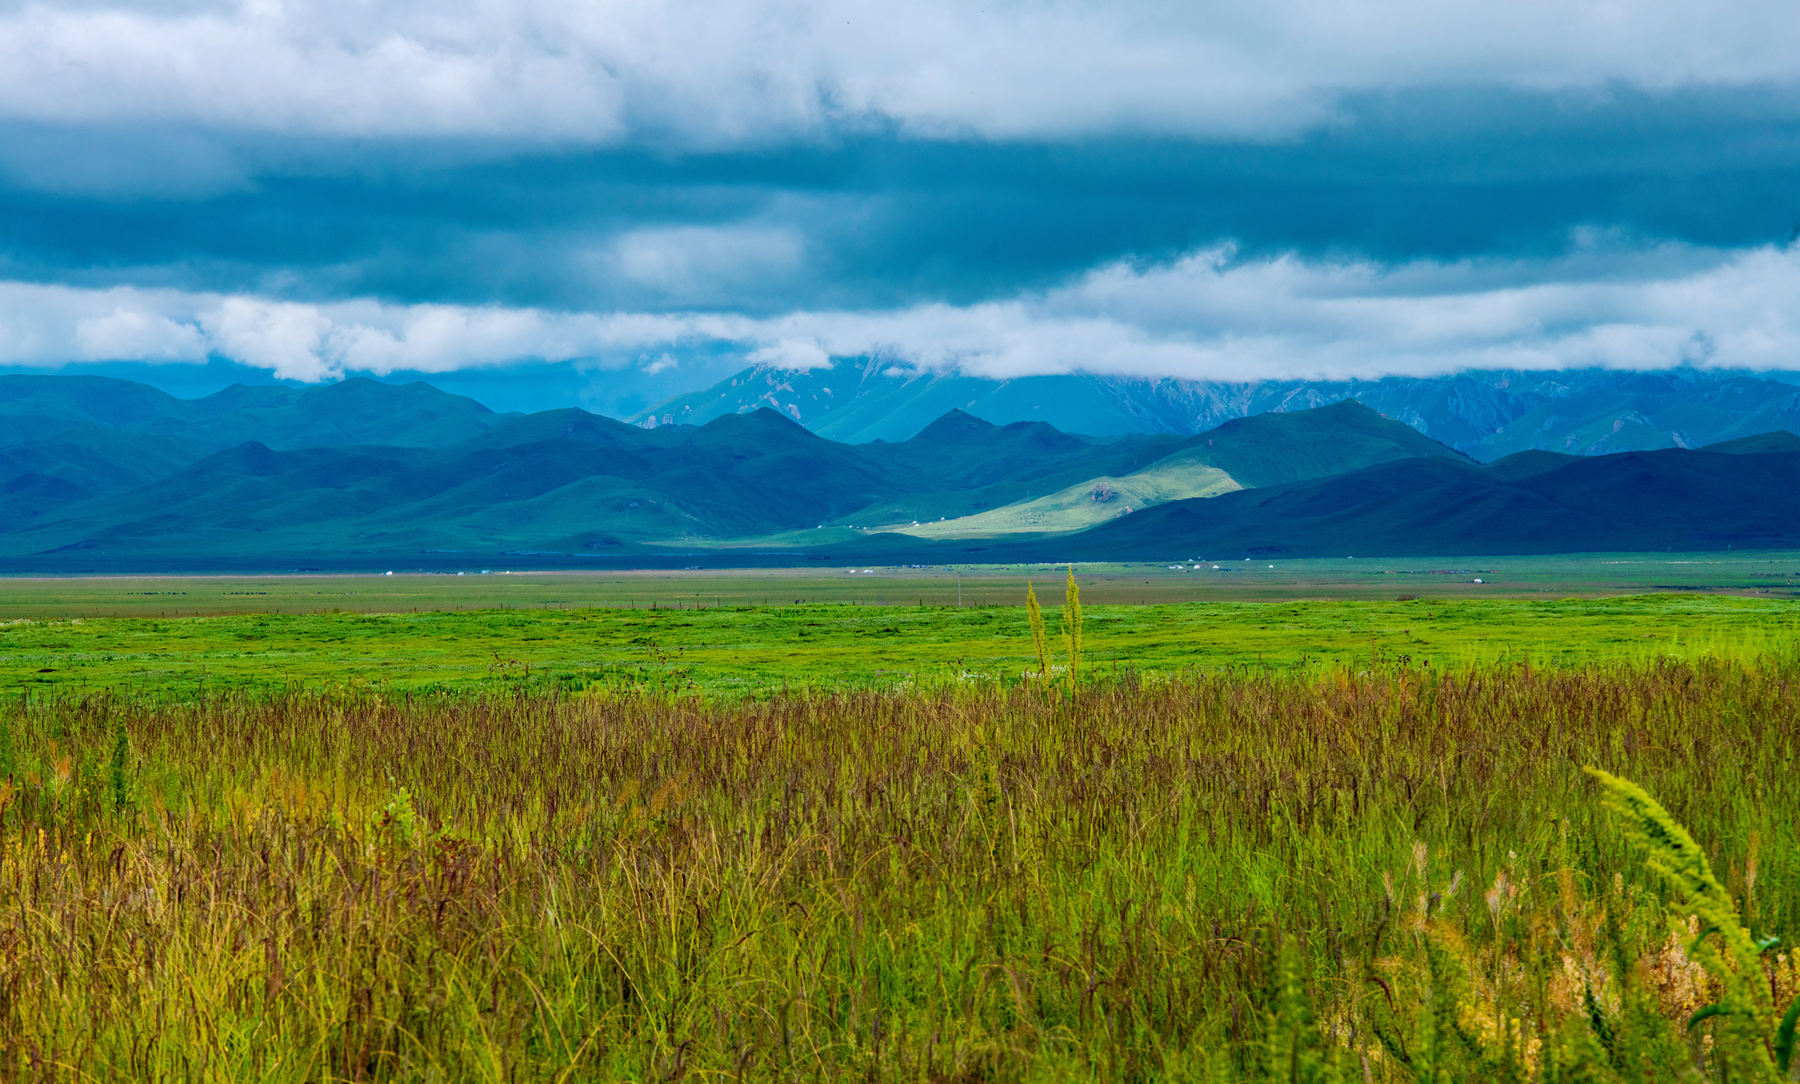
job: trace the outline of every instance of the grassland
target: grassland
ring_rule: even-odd
[[[1687,1021],[1734,990],[1692,926],[1580,770],[1594,763],[1641,781],[1697,832],[1704,856],[1755,935],[1800,930],[1800,790],[1793,786],[1800,662],[1433,673],[1409,667],[1315,679],[1261,673],[1190,677],[1159,685],[1102,682],[1070,697],[1035,686],[692,702],[648,694],[220,697],[164,706],[99,697],[14,702],[0,735],[0,1062],[9,1076],[155,1080],[556,1080],[789,1079],[970,1080],[1760,1080],[1729,1040],[1793,999],[1800,974],[1782,946],[1755,962],[1775,1010]]]
[[[181,698],[209,691],[361,688],[395,693],[474,689],[494,685],[540,690],[643,689],[765,696],[787,689],[893,689],[987,682],[1016,683],[1036,663],[1022,607],[869,607],[833,604],[758,608],[583,610],[557,608],[385,614],[257,614],[194,618],[89,618],[0,622],[0,692],[67,690]],[[1089,605],[1087,663],[1097,672],[1161,678],[1193,671],[1261,669],[1310,673],[1405,664],[1439,670],[1516,663],[1551,666],[1714,659],[1741,660],[1800,651],[1800,611],[1788,600],[1672,594],[1606,599],[1417,599],[1410,601],[1202,602],[1167,605]]]
[[[0,577],[0,620],[116,616],[168,617],[224,614],[360,612],[383,613],[500,609],[761,607],[829,603],[875,606],[1018,605],[1027,583],[1061,583],[1063,565],[956,567],[780,568],[604,572],[558,572],[469,569],[464,575],[438,573],[84,577]],[[1724,593],[1776,598],[1800,598],[1800,555],[1786,552],[1701,553],[1249,561],[1224,555],[1186,561],[1180,572],[1163,565],[1079,564],[1083,596],[1102,605],[1232,600],[1261,601],[1329,599],[1392,600],[1405,593],[1427,598],[1589,598],[1653,592]]]
[[[1196,601],[1131,606],[1142,586],[1206,583],[1193,573],[1084,569],[1084,681],[1038,677],[1025,611],[1017,605],[850,605],[905,590],[955,590],[955,571],[720,577],[716,604],[688,576],[35,581],[4,601],[28,612],[0,631],[0,1078],[244,1080],[654,1080],[1777,1081],[1793,1048],[1778,1019],[1800,992],[1800,786],[1800,635],[1777,557],[1738,555],[1714,564],[1581,565],[1687,592],[1591,598],[1553,562],[1503,566],[1495,594],[1441,572],[1438,593],[1400,602],[1389,585],[1431,569],[1333,573],[1344,597],[1294,601],[1297,577]],[[1694,833],[1690,852],[1674,830],[1609,812],[1587,765],[1637,781]],[[832,600],[749,607],[722,594],[723,590],[843,591]],[[146,617],[138,591],[154,589],[176,613],[278,603],[297,612]],[[638,608],[599,608],[578,590],[636,584]],[[1015,573],[964,574],[964,592],[1011,589]],[[1055,631],[1054,575],[1038,576]]]

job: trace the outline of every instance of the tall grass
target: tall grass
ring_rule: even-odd
[[[1051,697],[1033,685],[890,694],[844,692],[725,704],[660,695],[216,698],[177,706],[94,698],[13,703],[0,725],[0,977],[0,1072],[8,1076],[242,1080],[874,1079],[1551,1080],[1751,1079],[1765,1064],[1732,1060],[1752,1038],[1773,1059],[1771,1029],[1800,986],[1800,967],[1766,936],[1800,932],[1800,789],[1792,785],[1800,663],[1541,671],[1516,666],[1444,676],[1404,669],[1303,679],[1250,672],[1140,686],[1126,678]],[[1641,832],[1614,814],[1585,764],[1632,780],[1691,832],[1692,846],[1756,952],[1749,960],[1714,916],[1648,868]]]
[[[1051,660],[1044,618],[1041,607],[1036,598],[1034,588],[1028,582],[1026,602],[1028,621],[1035,655],[1038,665],[1038,675],[1040,679],[1047,680],[1051,672]]]
[[[1072,566],[1070,566],[1065,587],[1065,602],[1061,619],[1062,633],[1066,652],[1068,657],[1067,676],[1068,685],[1072,691],[1079,682],[1083,651],[1084,618],[1079,595],[1079,586],[1075,578]]]

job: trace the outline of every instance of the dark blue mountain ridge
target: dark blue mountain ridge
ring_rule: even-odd
[[[1800,442],[1790,434],[1773,434],[1696,450],[1670,449],[1587,457],[1526,453],[1487,465],[1436,458],[1384,463],[1330,477],[1227,494],[1210,500],[1172,502],[1086,532],[1068,543],[1089,558],[1161,560],[1188,553],[1258,557],[1436,555],[1756,548],[1783,549],[1800,546]]]
[[[1789,432],[1735,435],[1710,447],[1582,456],[1532,449],[1484,465],[1354,400],[1232,419],[1201,433],[1072,434],[1035,419],[998,424],[951,409],[901,440],[844,444],[767,409],[725,414],[698,425],[635,426],[575,409],[503,415],[427,386],[355,381],[315,388],[241,388],[186,401],[132,383],[79,377],[0,377],[0,567],[13,571],[412,566],[528,552],[565,563],[654,561],[667,554],[705,554],[709,563],[780,563],[818,559],[1005,560],[1020,557],[1167,559],[1202,552],[1272,554],[1487,553],[1800,544],[1800,438]]]

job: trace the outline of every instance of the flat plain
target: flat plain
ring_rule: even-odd
[[[117,616],[162,617],[258,613],[396,612],[555,608],[703,608],[838,603],[862,605],[1018,605],[1027,582],[1059,590],[1067,566],[1057,564],[918,567],[835,567],[553,572],[473,568],[464,572],[182,576],[0,577],[0,619]],[[1778,598],[1800,598],[1800,553],[1749,551],[1681,554],[1639,553],[1430,558],[1363,558],[1252,561],[1237,557],[1193,558],[1176,571],[1170,564],[1077,564],[1085,599],[1100,604],[1222,600],[1265,601],[1329,598],[1380,600],[1413,593],[1421,597],[1508,598],[1602,597],[1649,592],[1727,593]]]
[[[1055,596],[1066,570],[1047,566],[1030,569],[915,569],[569,574],[413,575],[10,580],[0,589],[0,690],[66,688],[183,696],[204,690],[362,687],[412,692],[522,683],[540,688],[637,687],[759,694],[797,687],[882,688],[1016,679],[1034,663],[1023,603],[1027,581]],[[1088,605],[1090,667],[1141,676],[1254,667],[1307,671],[1400,664],[1443,669],[1502,663],[1562,666],[1762,655],[1800,643],[1800,611],[1793,605],[1800,559],[1762,554],[1667,557],[1497,558],[1448,562],[1382,562],[1201,563],[1195,568],[1084,566],[1077,577]]]

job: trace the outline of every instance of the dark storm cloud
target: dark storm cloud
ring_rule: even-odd
[[[1765,88],[1652,94],[1620,89],[1556,95],[1507,91],[1370,94],[1346,102],[1333,126],[1280,142],[1095,139],[1072,144],[925,141],[890,135],[719,154],[578,150],[445,141],[272,140],[196,133],[12,130],[0,198],[0,252],[12,277],[98,284],[124,282],[199,290],[274,290],[311,301],[370,295],[394,301],[659,310],[890,306],[938,299],[960,304],[1046,286],[1111,259],[1159,260],[1226,239],[1254,254],[1357,255],[1385,261],[1555,254],[1580,227],[1716,247],[1785,242],[1800,221],[1800,125],[1792,95]],[[119,180],[126,157],[145,169],[131,185]]]
[[[1207,5],[956,3],[926,0],[898,11],[856,0],[658,1],[602,8],[551,0],[492,5],[204,0],[93,0],[57,6],[0,1],[0,364],[222,359],[298,380],[352,371],[448,373],[543,361],[701,371],[741,356],[804,367],[850,352],[1002,373],[1088,368],[1177,374],[1414,371],[1478,364],[1768,364],[1790,345],[1781,313],[1743,309],[1733,296],[1778,296],[1790,279],[1800,203],[1800,13],[1789,4],[1635,4],[1627,16],[1542,0],[1503,5],[1391,0],[1349,8],[1319,0]]]

